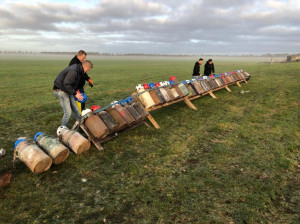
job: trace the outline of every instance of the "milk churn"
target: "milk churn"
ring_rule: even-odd
[[[120,102],[123,107],[125,107],[134,119],[134,120],[138,122],[138,121],[142,120],[142,117],[132,105],[128,104],[126,100]]]
[[[179,98],[183,98],[185,96],[180,89],[177,84],[176,84],[171,87],[175,88],[177,93],[178,93],[179,97]]]
[[[141,115],[142,119],[146,118],[149,114],[147,111],[140,102],[133,100],[132,100],[128,103],[131,105],[135,108],[137,112]]]
[[[115,132],[118,126],[117,122],[115,121],[109,113],[103,110],[103,111],[98,112],[97,114],[100,118],[105,124],[108,128],[110,132],[111,133]]]
[[[144,90],[145,89],[138,89],[137,92],[141,94],[138,97],[142,103],[146,108],[149,108],[155,105],[155,103],[152,98],[149,92]]]
[[[135,119],[133,117],[126,108],[121,106],[120,104],[115,104],[117,105],[113,106],[119,113],[124,119],[127,123],[129,125],[130,125],[135,122]]]
[[[192,86],[190,83],[187,83],[186,86],[189,91],[189,96],[191,97],[197,95]]]
[[[156,105],[162,104],[161,103],[161,102],[156,93],[154,90],[149,90],[149,93],[155,104]]]
[[[16,157],[26,164],[26,165],[33,173],[38,174],[44,172],[48,170],[52,164],[52,160],[37,144],[33,142],[29,142],[26,138],[20,138],[15,142],[15,146],[14,147],[16,151]]]
[[[68,129],[66,126],[60,126],[57,130],[57,135],[62,143],[66,145],[69,148],[75,153],[77,154],[81,154],[89,149],[91,145],[90,141],[88,140],[84,137],[78,132],[73,130]]]
[[[161,103],[162,104],[166,103],[166,101],[163,95],[159,89],[158,88],[154,88],[154,90]]]
[[[167,103],[168,102],[172,100],[171,99],[165,88],[161,87],[157,89],[161,92],[161,93],[163,96],[163,97]]]
[[[218,87],[222,87],[222,83],[220,82],[219,78],[215,78],[215,82],[217,83]]]
[[[209,78],[208,81],[210,85],[212,88],[213,89],[217,88],[218,87],[214,80],[212,79],[214,78]]]
[[[174,99],[177,99],[181,97],[179,95],[175,88],[171,87],[170,86],[170,90],[172,94],[174,97]]]
[[[47,135],[42,132],[38,132],[34,137],[35,142],[53,159],[53,163],[55,164],[59,164],[66,160],[69,155],[70,151],[69,150],[66,146],[61,143],[60,143],[59,139],[52,137]]]
[[[197,89],[195,85],[195,81],[193,81],[196,79],[191,80],[189,84],[192,88],[196,95],[199,95],[200,94]]]
[[[201,85],[200,85],[199,81],[195,81],[192,83],[196,89],[199,95],[200,94],[201,94],[205,92],[205,91]]]
[[[117,126],[115,131],[117,132],[127,127],[128,125],[126,121],[115,108],[109,107],[111,108],[107,108],[106,110],[109,114],[116,122],[119,125]]]
[[[188,95],[189,93],[189,91],[183,83],[179,83],[178,86],[179,90],[180,89],[184,96]]]
[[[166,90],[166,91],[170,99],[170,101],[176,100],[175,99],[175,97],[171,90],[171,87],[169,86],[163,88]]]
[[[200,80],[200,83],[203,88],[206,92],[210,90],[210,86],[207,84],[206,80],[202,79],[204,80]]]
[[[107,126],[105,124],[100,118],[97,114],[93,114],[91,110],[90,112],[89,112],[84,116],[88,117],[84,120],[84,123],[87,128],[95,138],[104,138],[108,133],[109,135],[109,130]]]

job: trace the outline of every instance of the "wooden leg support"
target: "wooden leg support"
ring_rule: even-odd
[[[213,93],[212,91],[208,91],[208,92],[212,98],[216,99],[217,98]]]
[[[197,110],[197,107],[188,99],[184,99],[185,103],[192,109]]]
[[[147,117],[149,120],[153,125],[156,129],[159,129],[160,127],[153,117],[152,117],[150,113],[149,114]]]
[[[226,85],[225,87],[228,92],[231,92],[230,88]]]
[[[242,87],[240,83],[239,82],[238,80],[236,83],[238,87]]]
[[[90,141],[92,141],[94,145],[95,145],[98,150],[102,151],[104,149],[96,138],[94,138],[94,137],[89,131],[84,124],[81,124],[80,126],[83,131],[85,132],[88,137]]]
[[[98,150],[102,151],[104,149],[96,138],[95,139],[93,135],[92,135],[84,124],[81,124],[80,127],[85,133],[88,137],[88,140],[92,141],[94,145],[95,145]],[[79,123],[80,122],[76,121],[73,126],[71,130],[75,130],[78,127]]]

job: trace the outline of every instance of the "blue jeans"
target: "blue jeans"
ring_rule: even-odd
[[[75,120],[80,120],[81,114],[80,116],[79,110],[76,103],[75,98],[73,95],[70,95],[63,91],[54,91],[54,94],[55,96],[59,101],[64,113],[61,125],[66,127],[73,111],[73,116]]]

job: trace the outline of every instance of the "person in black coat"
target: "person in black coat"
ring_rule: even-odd
[[[200,65],[202,64],[203,60],[201,57],[195,64],[194,67],[192,76],[200,76]]]
[[[79,100],[83,100],[83,95],[78,91],[81,85],[80,83],[86,72],[93,68],[93,64],[89,61],[85,61],[81,64],[75,64],[68,67],[63,70],[59,74],[55,79],[53,88],[54,94],[59,101],[64,113],[61,125],[66,127],[73,111],[74,119],[79,120],[80,118],[80,113],[75,101],[75,96]]]
[[[87,53],[85,51],[81,50],[70,60],[69,66],[75,64],[80,64],[85,61]],[[79,89],[81,93],[84,93],[84,86],[86,81],[88,81],[90,87],[93,87],[93,83],[91,79],[88,75],[89,74],[85,73],[84,74],[81,79],[80,84],[80,85]],[[85,103],[81,103],[81,111],[85,109]]]
[[[214,64],[212,59],[210,59],[206,62],[204,70],[204,76],[208,76],[214,73],[215,73]]]

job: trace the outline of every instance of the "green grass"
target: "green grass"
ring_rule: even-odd
[[[215,61],[217,72],[223,72],[241,68],[249,72],[253,76],[248,84],[242,84],[242,88],[231,86],[232,94],[223,89],[215,93],[217,100],[207,96],[192,101],[199,110],[191,110],[183,102],[152,112],[153,116],[162,128],[158,130],[152,127],[141,126],[103,144],[105,150],[101,152],[94,147],[82,155],[73,154],[62,164],[52,166],[49,171],[36,176],[21,162],[17,162],[10,185],[0,191],[0,223],[102,223],[104,219],[108,223],[230,223],[297,223],[299,219],[299,189],[300,185],[299,164],[299,103],[300,63],[280,64],[266,64],[254,62],[232,61]],[[21,136],[33,138],[35,133],[41,131],[54,135],[62,117],[62,111],[52,92],[53,80],[69,61],[65,59],[22,59],[12,60],[1,58],[0,63],[1,69],[0,73],[1,83],[0,146],[8,151],[6,156],[0,159],[0,175],[12,169],[13,146],[16,139]],[[95,103],[105,107],[112,101],[128,97],[137,83],[166,80],[171,75],[177,76],[179,80],[190,78],[194,61],[171,58],[166,59],[124,58],[94,58],[94,69],[89,73],[95,83],[94,88],[85,87],[89,98],[88,107]],[[251,91],[246,94],[240,94],[241,90]],[[88,180],[82,183],[82,177]]]

